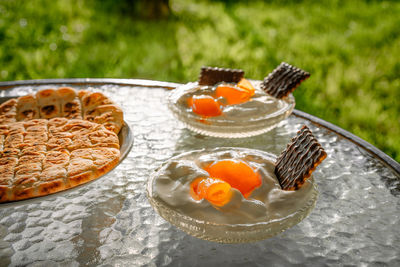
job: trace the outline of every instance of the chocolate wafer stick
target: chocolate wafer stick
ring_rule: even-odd
[[[326,158],[327,154],[314,136],[308,127],[304,125],[294,138],[291,141],[286,148],[277,159],[275,165],[275,174],[283,190],[296,190],[300,188],[319,164]]]
[[[294,91],[300,84],[302,82],[307,79],[311,74],[307,72],[284,62],[282,62],[279,66],[270,73],[264,80],[261,87],[264,91],[273,96],[280,99],[286,97],[290,93]]]
[[[202,67],[201,70],[198,83],[200,84],[198,85],[214,85],[220,82],[227,82],[238,83],[244,76],[244,71],[239,69],[218,68],[216,67]]]

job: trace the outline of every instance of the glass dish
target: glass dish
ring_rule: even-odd
[[[241,104],[231,105],[224,107],[222,115],[214,117],[203,117],[193,112],[187,104],[187,99],[193,95],[206,94],[211,94],[215,88],[210,86],[199,86],[197,82],[187,84],[180,86],[171,92],[168,99],[168,106],[177,119],[181,121],[191,130],[201,134],[215,137],[234,138],[248,137],[262,134],[276,127],[278,123],[289,116],[292,112],[295,106],[295,100],[292,94],[283,99],[277,99],[268,95],[260,88],[259,83],[252,81],[256,91],[255,95],[247,102]]]
[[[275,176],[271,177],[276,181],[272,181],[266,174],[273,172],[273,163],[277,157],[270,153],[258,150],[242,148],[218,148],[216,149],[206,149],[187,152],[174,157],[165,162],[160,168],[151,175],[147,185],[147,196],[152,206],[163,218],[190,235],[206,240],[223,243],[242,243],[256,241],[272,237],[295,225],[305,218],[314,208],[318,192],[312,176],[302,188],[296,191],[282,191]],[[259,172],[263,178],[263,185],[253,191],[250,197],[239,202],[240,208],[236,209],[237,204],[230,205],[235,209],[228,208],[221,212],[225,206],[218,210],[205,200],[199,203],[190,198],[190,194],[187,186],[196,175],[196,167],[213,159],[232,158],[244,160]],[[259,205],[265,199],[265,208],[260,210]],[[266,188],[267,193],[263,192]]]

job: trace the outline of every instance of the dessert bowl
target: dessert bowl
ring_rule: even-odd
[[[195,150],[178,155],[168,160],[157,170],[150,177],[147,184],[147,193],[149,201],[153,207],[164,219],[190,235],[205,240],[226,243],[242,243],[256,241],[272,237],[297,224],[305,218],[312,210],[315,205],[318,193],[317,188],[312,177],[306,180],[299,190],[290,191],[282,190],[279,182],[274,173],[276,155],[264,151],[242,148],[225,148]],[[237,188],[231,188],[232,193],[228,202],[221,205],[216,205],[207,199],[195,199],[191,193],[193,181],[201,177],[209,176],[206,170],[213,163],[226,160],[246,163],[261,180],[261,184],[256,186],[245,198]]]
[[[305,80],[309,77],[310,73],[283,62],[261,81],[252,81],[245,79],[243,70],[206,67],[202,67],[198,81],[184,84],[171,93],[168,99],[168,106],[177,119],[181,121],[191,130],[198,133],[215,137],[232,138],[248,137],[264,133],[276,127],[278,123],[289,116],[295,107],[295,99],[291,93]]]
[[[214,95],[218,85],[199,85],[198,81],[183,85],[172,91],[168,99],[168,104],[169,108],[177,119],[184,123],[187,128],[197,133],[214,137],[233,138],[249,137],[265,133],[277,126],[279,122],[288,117],[292,112],[295,106],[295,100],[292,94],[282,99],[279,99],[267,94],[260,88],[259,83],[252,81],[254,85],[255,91],[254,95],[247,101],[241,103],[229,105],[221,105],[221,114],[218,116],[205,116],[195,113],[188,104],[189,99],[196,96],[210,96]]]

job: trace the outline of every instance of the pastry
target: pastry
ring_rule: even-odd
[[[68,87],[62,87],[57,89],[47,89],[39,91],[34,95],[26,95],[15,99],[11,99],[0,105],[0,202],[8,202],[42,196],[65,190],[98,178],[110,170],[118,164],[120,155],[118,134],[123,124],[123,111],[107,97],[100,93],[94,93],[87,91],[78,91]]]
[[[0,128],[3,141],[0,160],[0,202],[5,202],[19,200],[46,195],[73,187],[97,178],[110,170],[118,163],[120,153],[118,136],[113,132],[108,130],[102,125],[78,119],[53,118],[49,120],[43,119],[38,119],[27,121],[15,122],[4,125]]]
[[[71,119],[83,119],[96,122],[105,125],[106,128],[118,134],[123,124],[123,113],[121,109],[105,95],[99,92],[79,91],[69,87],[63,87],[56,89],[47,89],[38,91],[35,95],[27,95],[14,99],[9,100],[0,106],[0,124],[13,121],[22,121],[34,119],[48,119],[58,117],[63,117]]]

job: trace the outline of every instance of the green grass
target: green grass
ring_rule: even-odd
[[[140,78],[178,82],[195,81],[202,65],[209,65],[245,69],[247,78],[262,79],[283,60],[311,72],[311,78],[295,91],[297,108],[333,123],[363,138],[400,162],[400,15],[400,3],[393,1],[308,1],[198,1],[170,0],[173,14],[168,20],[150,21],[138,19],[124,2],[104,1],[54,1],[48,0],[34,1],[6,0],[0,2],[0,81],[28,79],[91,77]]]

